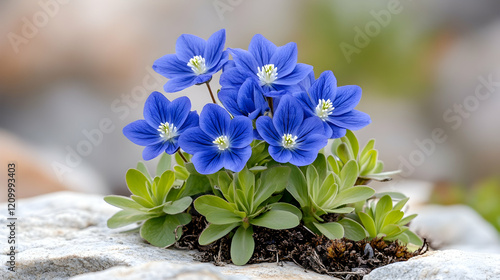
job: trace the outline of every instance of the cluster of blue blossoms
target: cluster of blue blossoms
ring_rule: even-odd
[[[367,114],[354,109],[361,99],[361,88],[353,85],[338,87],[336,79],[331,71],[325,71],[316,80],[312,66],[297,62],[297,47],[294,42],[278,47],[258,33],[254,36],[247,50],[229,48],[225,50],[225,29],[216,32],[207,40],[188,34],[181,35],[176,42],[176,53],[163,56],[154,63],[153,70],[169,79],[163,88],[167,92],[177,92],[192,86],[210,82],[214,74],[222,70],[218,97],[224,108],[216,104],[206,104],[198,117],[197,111],[191,111],[191,102],[186,96],[170,101],[160,92],[153,92],[147,99],[144,109],[144,119],[132,122],[123,129],[124,135],[135,144],[144,146],[143,159],[150,160],[164,153],[173,154],[181,149],[192,155],[191,160],[200,174],[212,174],[223,168],[236,172],[242,170],[252,154],[251,144],[255,139],[269,143],[269,153],[276,162],[293,164],[297,166],[309,165],[315,160],[320,150],[326,146],[329,138],[339,138],[345,135],[346,129],[357,130],[369,124],[371,120]]]

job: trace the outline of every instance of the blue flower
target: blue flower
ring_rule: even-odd
[[[144,160],[150,160],[165,152],[169,154],[173,154],[179,149],[178,138],[187,128],[198,126],[198,122],[199,118],[196,111],[190,112],[191,106],[190,100],[186,97],[181,97],[176,99],[171,102],[159,92],[153,92],[148,98],[145,103],[143,114],[145,119],[135,121],[124,127],[123,133],[129,140],[138,145],[142,146],[146,146],[143,152],[143,156]]]
[[[226,38],[224,28],[214,33],[207,41],[191,34],[183,34],[177,39],[176,46],[176,54],[168,54],[156,60],[153,66],[153,70],[171,80],[165,84],[164,89],[167,92],[177,92],[196,84],[201,84],[210,80],[214,74],[220,70],[228,60],[228,55],[227,51],[223,51]]]
[[[324,128],[329,138],[339,138],[345,136],[346,129],[353,130],[357,130],[362,128],[369,124],[371,120],[369,115],[360,111],[354,110],[361,98],[362,92],[360,87],[355,85],[342,86],[338,87],[336,79],[331,71],[325,71],[320,76],[311,86],[307,92],[302,92],[293,94],[304,106],[306,116],[318,116],[323,122]]]
[[[240,49],[228,49],[233,56],[234,68],[232,64],[225,68],[220,80],[222,87],[233,88],[238,88],[249,78],[256,80],[263,90],[266,96],[273,97],[284,95],[285,91],[292,92],[300,91],[299,83],[312,71],[312,66],[304,64],[297,63],[297,48],[296,44],[292,42],[282,46],[278,47],[258,33],[250,42],[248,51]]]
[[[259,116],[264,114],[265,111],[269,109],[261,88],[255,80],[248,78],[239,89],[235,88],[222,88],[218,95],[219,99],[227,110],[234,116],[246,116],[253,120]]]
[[[252,122],[248,117],[238,116],[232,119],[228,113],[220,106],[213,104],[206,104],[200,115],[200,126],[186,130],[180,137],[179,144],[183,150],[193,155],[191,160],[199,173],[204,174],[212,174],[223,168],[236,172],[241,171],[250,157],[252,152],[250,145],[253,139],[253,133]]]
[[[304,119],[304,112],[300,103],[292,95],[284,95],[279,104],[272,119],[266,115],[258,118],[256,123],[257,129],[260,135],[269,145],[269,152],[272,158],[276,161],[282,163],[290,162],[292,164],[299,166],[303,166],[311,164],[316,158],[320,149],[327,145],[328,139],[324,132],[322,121],[317,116],[309,117]]]

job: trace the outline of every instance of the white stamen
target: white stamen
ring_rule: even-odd
[[[324,99],[320,99],[318,104],[315,110],[317,116],[323,120],[323,121],[327,119],[328,117],[332,112],[335,108],[332,105],[332,103],[329,98],[325,101]]]
[[[164,141],[167,141],[177,136],[178,136],[177,128],[172,124],[169,124],[167,121],[166,123],[162,123],[160,124],[158,129],[157,129],[160,133],[160,137],[164,139]]]
[[[191,58],[187,64],[196,75],[200,75],[205,73],[207,70],[205,63],[205,59],[199,55],[192,58]]]
[[[296,144],[297,136],[293,136],[292,134],[284,134],[282,137],[282,146],[287,149],[291,149],[295,148]]]
[[[261,85],[270,85],[277,79],[278,75],[277,71],[277,67],[274,66],[274,64],[267,64],[262,67],[258,67],[258,70],[257,75],[259,79]]]
[[[223,135],[224,136],[220,136],[213,141],[213,143],[217,145],[219,150],[223,151],[229,148],[229,144],[230,145],[228,137]]]

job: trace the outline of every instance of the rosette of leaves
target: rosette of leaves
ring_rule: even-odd
[[[371,239],[376,238],[381,238],[386,241],[400,240],[398,241],[404,244],[411,243],[420,247],[423,243],[422,239],[409,229],[408,225],[410,221],[414,219],[418,214],[415,214],[404,217],[404,213],[402,210],[409,198],[406,198],[399,201],[393,206],[393,200],[389,195],[385,195],[376,203],[372,201],[368,207],[367,206],[363,212],[356,212],[358,218],[368,233],[368,237]]]
[[[350,160],[340,169],[338,173],[328,171],[326,159],[323,154],[319,154],[316,160],[309,166],[300,168],[290,165],[291,170],[290,181],[287,187],[288,191],[300,205],[303,215],[304,225],[312,231],[318,234],[322,234],[331,239],[336,239],[344,237],[353,240],[360,240],[365,238],[366,234],[362,226],[357,222],[349,218],[344,218],[336,222],[327,222],[320,216],[331,213],[342,214],[351,213],[355,209],[350,204],[365,200],[371,197],[375,192],[373,189],[367,186],[361,186],[355,185],[358,175],[358,167],[355,160]]]
[[[176,242],[182,235],[182,226],[188,224],[191,220],[191,215],[185,212],[192,202],[192,198],[184,195],[186,193],[185,184],[181,187],[177,186],[174,187],[175,177],[174,172],[169,170],[165,171],[155,178],[151,178],[144,165],[140,162],[137,169],[129,169],[126,175],[126,180],[128,188],[132,194],[130,198],[122,196],[111,195],[104,198],[107,203],[122,209],[109,219],[107,223],[109,228],[118,228],[137,223],[141,237],[154,246],[163,247],[169,246]],[[166,168],[160,164],[159,170]]]
[[[371,180],[382,181],[387,181],[392,180],[391,176],[399,173],[399,170],[383,172],[384,165],[383,162],[378,159],[378,151],[374,149],[375,139],[370,139],[360,152],[359,142],[351,130],[347,130],[346,135],[339,139],[335,139],[332,145],[332,149],[333,157],[328,158],[329,163],[332,170],[337,173],[341,170],[344,165],[351,160],[355,160],[357,162],[359,169],[359,179],[358,184],[362,184]]]
[[[219,195],[205,195],[196,199],[194,203],[195,209],[206,218],[209,224],[199,237],[199,243],[205,246],[225,236],[236,228],[235,232],[232,238],[230,251],[232,262],[237,265],[243,265],[247,263],[254,251],[253,226],[259,226],[277,230],[292,228],[298,226],[301,218],[301,213],[299,209],[289,203],[278,202],[287,184],[290,171],[289,167],[275,166],[261,172],[254,173],[246,168],[239,172],[231,175],[224,171],[218,172],[217,187]]]

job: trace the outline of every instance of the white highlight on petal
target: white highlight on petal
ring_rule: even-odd
[[[292,134],[284,134],[282,137],[282,146],[287,149],[292,149],[296,147],[297,143],[296,144],[297,136],[293,136]]]
[[[228,137],[223,135],[216,138],[216,139],[212,142],[217,145],[219,150],[223,151],[229,148],[230,143]]]
[[[325,121],[335,108],[332,105],[332,103],[330,99],[328,99],[325,101],[324,99],[320,99],[318,104],[315,110],[316,115],[321,119],[324,121]]]
[[[167,122],[165,123],[160,123],[159,128],[157,129],[160,133],[160,137],[164,139],[164,141],[167,141],[179,135],[178,133],[178,129],[172,124],[170,124]]]
[[[274,66],[274,64],[267,64],[262,67],[258,67],[258,70],[257,75],[259,79],[261,87],[263,85],[270,85],[277,79],[278,75],[277,71],[277,67]]]
[[[187,64],[196,75],[200,75],[205,73],[207,72],[207,68],[205,63],[205,59],[201,56],[198,56],[200,55],[192,57]]]

